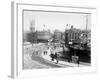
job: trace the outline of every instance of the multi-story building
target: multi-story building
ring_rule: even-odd
[[[48,39],[49,41],[52,37],[52,34],[48,31],[42,30],[44,31],[33,31],[35,32],[28,31],[24,33],[23,37],[23,41],[27,41],[32,43],[43,42],[48,42]]]
[[[78,29],[73,28],[73,26],[71,26],[71,28],[65,31],[65,43],[67,44],[71,41],[76,42],[76,43],[80,42],[80,37],[79,39],[81,31]]]
[[[74,28],[73,27],[72,25],[71,28],[65,31],[65,43],[68,44],[69,42],[80,43],[86,43],[90,44],[91,35],[91,31],[89,30],[82,30]]]
[[[60,30],[55,30],[54,32],[53,39],[54,37],[54,41],[58,41],[59,42],[62,38],[62,32],[58,31]]]
[[[88,44],[86,45],[90,47],[91,46],[90,41],[91,43],[91,31],[89,30],[83,30],[81,33],[80,40],[81,38],[81,43],[84,44]]]

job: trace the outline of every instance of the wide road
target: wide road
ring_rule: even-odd
[[[63,67],[59,65],[45,59],[41,57],[37,56],[31,56],[27,54],[25,54],[24,57],[24,62],[23,69],[35,69],[48,68],[58,68]]]
[[[60,68],[60,67],[64,67],[58,64],[55,64],[54,62],[46,60],[46,59],[42,58],[42,56],[41,56],[41,50],[43,50],[46,46],[44,44],[40,45],[35,48],[35,47],[30,47],[28,49],[24,48],[24,61],[23,61],[23,69],[36,69],[36,68],[39,68],[40,69],[40,68]],[[34,50],[38,49],[39,53],[37,56],[36,53],[34,53]],[[34,53],[34,54],[33,53]]]
[[[70,66],[59,63],[57,65],[56,63],[51,61],[46,58],[44,58],[42,52],[43,54],[43,51],[48,49],[48,47],[52,47],[53,46],[49,46],[44,43],[40,43],[38,44],[34,44],[34,46],[28,45],[29,46],[24,46],[24,59],[23,63],[24,61],[23,65],[23,69],[29,69],[40,68],[38,69],[43,68],[55,68],[66,67],[70,67]],[[60,50],[60,48],[57,49],[57,47],[55,51],[58,50]]]
[[[46,65],[50,67],[62,67],[54,63],[43,58],[38,56],[32,56],[32,60],[34,60],[41,64]]]

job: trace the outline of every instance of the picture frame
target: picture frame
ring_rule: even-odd
[[[74,74],[78,73],[78,74],[82,73],[86,73],[95,72],[97,71],[97,59],[95,47],[96,46],[95,43],[94,35],[95,35],[96,19],[96,8],[92,7],[84,7],[70,6],[54,5],[49,5],[35,4],[27,3],[29,4],[25,3],[17,2],[12,2],[11,7],[11,14],[12,16],[11,21],[12,31],[11,29],[12,36],[11,34],[12,38],[12,44],[11,61],[11,75],[13,78],[34,77],[46,76],[63,75],[70,74]],[[90,14],[91,16],[91,66],[82,67],[78,67],[64,68],[46,69],[40,69],[24,70],[23,67],[23,39],[22,40],[23,36],[23,12],[24,10],[33,11],[31,10],[38,11],[47,11],[52,12],[73,13],[77,13]]]

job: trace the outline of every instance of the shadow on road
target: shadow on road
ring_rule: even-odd
[[[56,65],[56,64],[44,59],[45,58],[43,58],[39,56],[32,55],[31,58],[31,59],[36,61],[42,64],[53,67],[57,67],[58,68],[62,66]]]

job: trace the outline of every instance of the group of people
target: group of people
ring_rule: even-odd
[[[48,53],[45,49],[44,54],[44,55],[48,55],[46,54]]]
[[[56,64],[58,64],[59,63],[59,61],[61,58],[60,58],[61,57],[61,54],[60,55],[58,49],[60,49],[60,48],[58,48],[57,46],[49,47],[46,50],[44,50],[44,55],[49,55],[50,56],[51,61],[56,61]],[[72,56],[66,55],[67,57],[68,62],[73,62],[74,61],[74,63],[77,63],[79,65],[79,58],[76,59],[77,56],[74,56],[75,58],[72,57]],[[65,51],[67,51],[67,52],[70,51],[70,54],[73,53],[71,51],[74,51],[72,49],[70,50],[68,48],[65,48],[65,46],[62,47],[64,48]],[[68,56],[69,56],[69,57]],[[75,60],[74,60],[75,59]]]
[[[54,61],[55,58],[56,61],[56,65],[59,61],[59,57],[60,58],[58,53],[56,51],[55,54],[51,53],[50,56],[52,61]]]
[[[55,48],[53,47],[48,47],[45,51],[44,49],[44,53],[43,51],[44,55],[49,55],[51,59],[51,61],[57,60],[56,61],[56,65],[59,61],[59,56],[58,52],[55,52]]]

